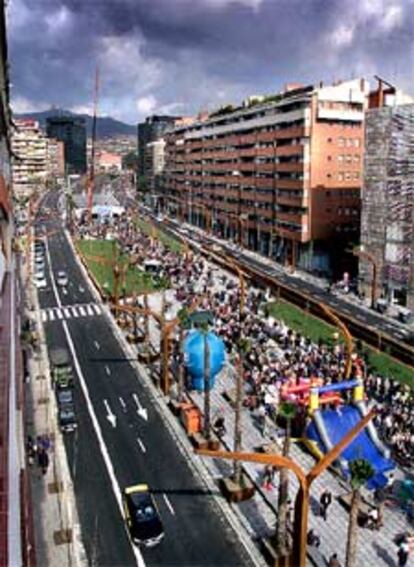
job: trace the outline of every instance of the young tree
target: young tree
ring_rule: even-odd
[[[278,516],[276,537],[278,554],[279,557],[285,557],[289,555],[288,526],[288,510],[289,488],[289,473],[288,469],[283,467],[280,471],[278,498]],[[288,402],[283,402],[279,408],[279,416],[283,418],[286,424],[283,451],[283,456],[289,457],[291,438],[291,424],[296,414],[296,406]]]
[[[351,505],[348,529],[346,556],[346,567],[354,567],[356,564],[357,538],[358,532],[358,517],[360,498],[360,489],[374,474],[374,470],[370,463],[364,459],[357,459],[349,462],[350,482],[352,490],[351,497]]]

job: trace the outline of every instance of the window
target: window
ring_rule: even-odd
[[[327,173],[327,177],[329,180],[332,176],[331,173]]]
[[[338,162],[342,163],[344,159],[344,155],[338,155],[337,160],[338,158]]]
[[[353,139],[352,138],[348,138],[346,141],[347,148],[348,147],[352,147],[353,143]]]
[[[338,138],[338,144],[340,147],[344,147],[345,143],[345,139],[343,137],[339,137],[341,138]]]
[[[350,180],[351,178],[351,172],[346,172],[345,174],[345,178],[346,180]]]
[[[355,154],[354,157],[354,163],[359,163],[360,161],[360,156],[359,154]]]
[[[344,181],[344,174],[345,173],[341,172],[339,173],[338,174],[338,180],[340,181]]]
[[[330,137],[328,137],[327,140],[328,143],[332,143],[332,138]]]
[[[347,154],[346,157],[346,163],[349,164],[352,162],[352,156],[349,154]]]
[[[327,157],[327,161],[331,161],[332,160],[332,156],[328,155]]]
[[[359,179],[360,175],[358,171],[356,171],[353,173],[353,177],[355,180]]]
[[[357,137],[354,141],[354,146],[358,148],[360,147],[360,139],[358,138]]]

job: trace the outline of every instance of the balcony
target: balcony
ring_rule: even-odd
[[[284,188],[289,189],[303,189],[307,186],[308,182],[308,181],[303,180],[291,179],[280,179],[276,180],[276,185],[278,189]]]
[[[305,208],[309,206],[308,199],[303,197],[304,196],[284,195],[276,194],[275,200],[278,204],[283,205],[295,207],[300,207]]]
[[[291,156],[295,155],[299,156],[303,156],[304,152],[304,148],[303,144],[289,144],[291,145],[287,145],[276,147],[275,150],[275,155],[278,156]]]
[[[302,162],[286,162],[284,163],[279,163],[275,164],[276,171],[279,172],[303,172],[304,170],[304,163]]]
[[[275,213],[275,214],[277,221],[279,221],[290,222],[301,226],[308,223],[308,215],[306,214],[290,212],[280,212],[280,211]]]

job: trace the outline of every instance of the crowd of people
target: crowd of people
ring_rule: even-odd
[[[159,277],[168,281],[169,287],[175,289],[177,298],[183,306],[190,306],[196,296],[204,296],[199,308],[214,312],[215,330],[222,338],[230,357],[241,353],[238,347],[240,336],[248,339],[248,347],[243,354],[245,386],[244,405],[256,413],[260,420],[260,414],[275,415],[280,399],[281,386],[285,383],[296,385],[300,379],[315,378],[327,384],[344,380],[347,355],[345,346],[334,334],[329,344],[322,341],[315,343],[301,333],[290,328],[283,322],[272,317],[267,310],[269,295],[262,291],[251,287],[246,291],[242,309],[240,309],[240,289],[236,279],[215,268],[197,253],[173,253],[163,242],[141,231],[128,219],[118,221],[116,229],[118,241],[125,252],[136,256],[138,263],[142,258],[160,261]],[[401,385],[390,377],[381,377],[371,371],[361,355],[353,355],[351,376],[360,375],[364,380],[368,400],[375,400],[379,409],[376,419],[376,424],[384,440],[391,446],[395,458],[402,464],[410,465],[414,456],[414,398],[409,388]],[[97,236],[105,236],[108,229],[96,228]],[[175,350],[178,357],[178,344]]]

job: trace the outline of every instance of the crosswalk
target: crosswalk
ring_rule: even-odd
[[[75,318],[102,315],[102,307],[93,303],[88,304],[80,304],[60,307],[46,308],[41,310],[42,323],[53,321]]]

